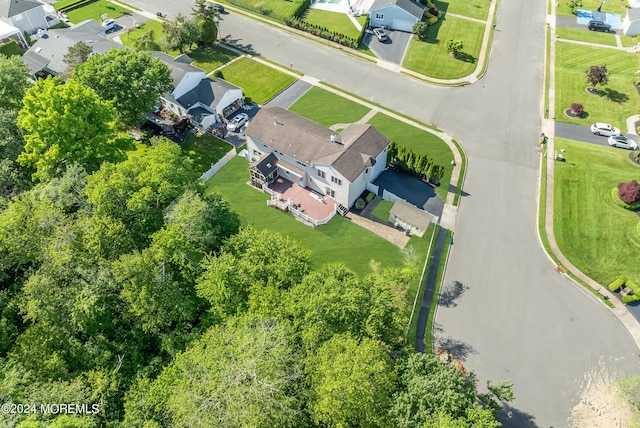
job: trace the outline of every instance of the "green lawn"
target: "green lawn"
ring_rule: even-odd
[[[158,21],[154,20],[148,20],[139,25],[139,27],[131,30],[128,34],[124,32],[120,34],[120,38],[123,44],[124,45],[132,49],[136,49],[135,40],[144,34],[152,30],[154,34],[154,41],[159,42],[162,34],[163,34],[162,23]],[[162,50],[160,45],[158,43],[157,50]],[[171,55],[176,55],[180,52],[170,53]]]
[[[222,70],[224,75],[224,79],[242,88],[245,95],[249,97],[255,102],[259,104],[264,104],[296,80],[294,77],[251,59],[245,57],[226,66]]]
[[[269,196],[247,184],[249,177],[247,160],[237,156],[207,183],[207,192],[216,192],[223,196],[230,204],[233,210],[239,214],[243,224],[251,224],[259,230],[268,230],[281,233],[299,242],[305,247],[311,249],[313,268],[318,268],[324,264],[334,262],[343,262],[361,276],[370,272],[370,260],[377,260],[384,267],[401,265],[403,258],[401,249],[361,227],[337,215],[326,225],[314,229],[294,219],[292,215],[266,206]],[[424,243],[420,240],[412,238],[409,245],[415,246],[421,258],[426,252]]]
[[[606,285],[620,275],[625,275],[634,282],[640,283],[640,266],[637,262],[640,249],[640,236],[636,230],[640,218],[637,214],[614,205],[611,199],[611,190],[620,182],[640,178],[640,168],[634,165],[628,158],[629,151],[561,139],[555,139],[556,150],[566,149],[564,155],[567,161],[563,163],[556,162],[554,176],[554,232],[559,247],[565,256],[579,269],[601,284]]]
[[[636,45],[637,43],[637,37],[633,37],[621,35],[621,43],[623,47],[632,47]]]
[[[106,0],[98,0],[85,6],[68,12],[67,16],[70,22],[74,23],[78,23],[88,19],[94,19],[100,23],[102,20],[101,16],[106,14],[108,18],[117,18],[130,11]]]
[[[555,81],[556,85],[555,102],[556,120],[583,125],[588,125],[594,122],[605,122],[610,123],[626,132],[626,119],[640,110],[640,98],[633,84],[636,77],[634,72],[639,68],[637,54],[604,48],[600,48],[564,42],[557,42],[556,47]],[[589,94],[585,90],[588,85],[585,78],[585,72],[590,66],[606,64],[609,74],[609,82],[607,86],[601,87],[598,95]],[[582,118],[570,118],[562,113],[573,103],[583,104],[585,113]]]
[[[377,218],[388,223],[389,219],[389,215],[390,211],[394,204],[391,201],[381,200],[377,205],[372,211],[371,214]]]
[[[309,23],[320,27],[325,28],[329,31],[339,33],[357,40],[361,33],[355,26],[346,14],[308,8],[302,18],[303,20]]]
[[[193,160],[194,168],[198,173],[203,173],[209,170],[212,164],[216,163],[220,159],[233,148],[230,144],[218,138],[206,133],[197,138],[193,133],[188,133],[185,141],[181,146],[184,152]]]
[[[434,163],[443,165],[445,168],[445,173],[441,181],[441,185],[436,188],[436,192],[444,201],[447,194],[452,171],[451,161],[453,160],[453,154],[445,142],[433,134],[424,131],[397,120],[382,113],[378,113],[368,122],[374,126],[387,137],[399,145],[404,146],[412,150],[417,154],[423,154],[428,156],[434,160]]]
[[[369,110],[367,107],[331,92],[317,87],[313,87],[292,105],[289,110],[324,126],[329,127],[332,125],[342,123],[346,124],[355,122],[363,117]]]
[[[434,0],[433,2],[440,11],[449,12],[474,18],[485,20],[487,19],[490,4],[490,0],[454,0],[442,1]]]
[[[461,78],[470,74],[475,70],[480,52],[485,25],[464,19],[447,15],[446,19],[441,19],[435,24],[429,27],[427,40],[423,41],[412,38],[403,63],[404,67],[429,77],[445,79]],[[449,55],[446,49],[446,42],[450,39],[463,41],[463,48],[456,58]]]
[[[621,1],[610,0],[603,4],[601,0],[582,0],[582,6],[576,9],[588,10],[595,11],[602,3],[602,7],[601,11],[607,13],[617,14],[621,15],[622,20],[626,15],[626,9]],[[556,9],[556,15],[561,16],[569,16],[576,17],[571,12],[570,8],[566,4],[566,0],[560,0]]]
[[[279,21],[283,21],[284,18],[292,16],[302,1],[300,0],[226,0],[226,2],[239,7],[270,17]]]
[[[559,38],[564,39],[581,41],[613,46],[617,46],[615,35],[611,34],[589,31],[585,28],[584,30],[565,27],[556,27],[556,34]]]

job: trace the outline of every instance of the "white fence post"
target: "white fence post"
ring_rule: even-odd
[[[225,154],[219,161],[214,164],[212,164],[211,168],[200,177],[206,182],[221,169],[232,159],[237,155],[237,152],[235,146],[230,151]]]

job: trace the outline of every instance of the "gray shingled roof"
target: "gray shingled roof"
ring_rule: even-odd
[[[32,74],[42,69],[45,65],[51,70],[61,75],[66,70],[67,65],[64,61],[64,55],[68,54],[68,49],[81,41],[93,48],[93,52],[99,54],[103,54],[108,52],[112,49],[129,49],[124,46],[108,39],[98,33],[105,31],[101,25],[94,20],[86,20],[70,28],[47,30],[47,37],[39,39],[25,54],[24,57],[30,68]]]
[[[376,156],[380,154],[389,144],[389,140],[371,125],[351,124],[333,141],[331,137],[335,134],[332,130],[279,107],[262,108],[252,120],[245,131],[246,135],[309,166],[315,163],[331,165],[348,180],[353,181],[367,167],[373,165]]]
[[[207,78],[200,81],[198,85],[177,99],[180,104],[186,108],[188,108],[200,102],[203,104],[213,107],[216,100],[221,98],[227,91],[240,88],[225,81],[220,79],[215,79]]]
[[[35,8],[42,6],[42,3],[37,2],[28,0],[0,0],[0,17],[10,18],[14,16],[18,15]]]
[[[411,0],[375,0],[371,7],[370,11],[373,11],[390,6],[396,5],[409,13],[419,19],[421,19],[424,13],[425,7]]]
[[[433,217],[432,215],[402,200],[397,200],[394,204],[390,211],[390,215],[394,216],[399,219],[402,220],[423,231],[427,229]]]
[[[268,153],[270,154],[265,154],[258,160],[251,164],[251,167],[255,168],[265,177],[269,176],[277,167],[278,159],[273,153]]]
[[[157,51],[150,52],[151,56],[159,59],[171,69],[171,75],[174,87],[178,85],[185,75],[190,72],[205,72],[201,69],[190,64],[193,61],[185,54],[179,56],[175,58],[163,52]]]

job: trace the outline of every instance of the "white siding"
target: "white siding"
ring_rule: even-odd
[[[43,7],[38,7],[12,17],[10,18],[11,24],[23,32],[25,31],[30,34],[32,34],[36,32],[38,28],[47,29],[48,25],[45,17],[46,15]]]
[[[242,98],[242,89],[233,89],[227,91],[224,96],[220,98],[214,106],[215,110],[222,113],[224,108],[228,106],[234,102]]]

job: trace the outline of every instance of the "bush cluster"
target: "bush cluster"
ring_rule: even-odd
[[[618,193],[619,198],[624,202],[628,204],[633,204],[640,201],[640,184],[635,179],[630,182],[622,182],[617,185]]]
[[[640,295],[633,294],[629,294],[622,297],[622,299],[623,303],[628,304],[636,301],[640,301]]]
[[[630,204],[629,204],[625,202],[620,199],[618,191],[618,187],[617,186],[612,189],[611,194],[611,198],[614,203],[615,204],[620,207],[633,211],[640,209],[640,201]]]
[[[627,282],[627,278],[624,276],[619,276],[616,280],[609,284],[608,289],[613,292],[617,291]]]
[[[403,146],[398,146],[394,141],[389,145],[387,163],[392,163],[398,168],[404,172],[432,182],[438,182],[444,175],[445,170],[444,166],[434,164],[432,159],[425,155],[417,154]]]
[[[309,33],[322,38],[341,44],[341,45],[356,49],[359,45],[362,35],[356,39],[347,36],[343,34],[330,31],[327,28],[314,25],[297,18],[285,18],[285,24],[289,26]]]
[[[576,103],[572,103],[570,106],[570,110],[572,114],[580,116],[584,111],[584,108],[582,104]]]

